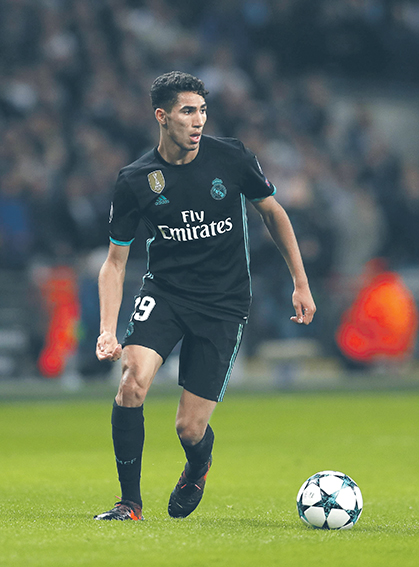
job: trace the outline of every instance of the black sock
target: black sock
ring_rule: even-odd
[[[191,480],[197,480],[207,472],[207,464],[210,458],[214,441],[214,434],[212,429],[208,423],[206,431],[202,439],[196,445],[192,445],[185,443],[180,439],[183,448],[187,459],[185,470],[187,477]]]
[[[121,485],[121,499],[136,502],[142,506],[140,490],[140,482],[142,455],[144,442],[144,425],[143,406],[139,407],[126,407],[120,406],[114,401],[112,416],[112,435],[113,441],[119,480]]]

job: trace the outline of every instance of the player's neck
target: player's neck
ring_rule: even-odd
[[[182,165],[187,164],[194,160],[198,154],[199,150],[199,144],[195,150],[186,150],[173,143],[171,143],[161,137],[157,149],[161,157],[168,163],[175,165]]]

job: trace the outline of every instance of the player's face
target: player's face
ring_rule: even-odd
[[[207,119],[207,108],[205,100],[202,96],[192,92],[179,93],[177,101],[169,112],[165,112],[165,133],[169,140],[183,152],[191,152],[198,151],[203,128]]]

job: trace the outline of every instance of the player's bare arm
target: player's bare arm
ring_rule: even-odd
[[[108,256],[101,269],[99,277],[100,319],[100,335],[97,340],[96,355],[99,360],[108,360],[115,361],[119,359],[122,353],[122,348],[116,337],[117,322],[122,299],[126,264],[129,253],[129,246],[120,246],[116,245],[111,242],[109,246]]]
[[[296,315],[290,318],[292,321],[300,324],[303,323],[307,325],[312,322],[316,309],[315,304],[313,300],[298,244],[291,223],[287,214],[281,205],[271,196],[261,201],[254,203],[255,208],[258,210],[275,243],[286,261],[294,283],[294,291],[292,296],[292,300]]]

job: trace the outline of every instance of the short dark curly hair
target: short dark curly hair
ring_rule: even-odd
[[[178,71],[174,71],[164,74],[156,78],[151,87],[150,94],[153,109],[162,108],[169,111],[177,101],[178,94],[182,92],[193,92],[205,98],[208,94],[203,82],[199,79],[190,74]]]

